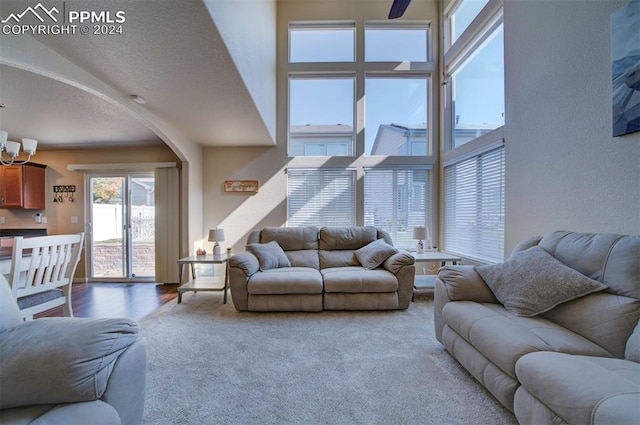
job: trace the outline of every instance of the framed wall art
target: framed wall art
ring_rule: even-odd
[[[640,131],[640,0],[632,0],[611,15],[611,48],[613,136],[620,136],[634,132]]]
[[[227,192],[257,193],[259,189],[259,180],[226,180],[224,183],[224,191]]]

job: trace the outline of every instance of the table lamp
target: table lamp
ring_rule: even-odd
[[[429,232],[427,227],[422,226],[418,226],[413,229],[413,238],[418,240],[416,252],[420,254],[424,252],[424,244],[423,240],[428,241],[429,237]]]
[[[208,241],[213,242],[215,242],[213,249],[213,254],[216,255],[221,255],[221,247],[219,243],[220,242],[225,240],[224,234],[224,230],[219,228],[214,228],[216,229],[210,229],[209,234]]]

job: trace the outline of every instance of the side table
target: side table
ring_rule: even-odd
[[[412,252],[416,263],[426,263],[431,262],[440,263],[443,267],[448,261],[455,265],[460,261],[462,261],[461,257],[454,255],[438,252],[428,252],[420,253]],[[434,289],[435,283],[436,275],[415,275],[414,289]]]
[[[181,303],[183,293],[191,291],[193,292],[202,291],[224,291],[223,302],[225,305],[227,301],[227,291],[229,287],[229,268],[228,257],[225,255],[216,255],[209,254],[200,256],[192,256],[181,258],[177,261],[179,268],[179,283],[182,279],[184,265],[189,265],[191,270],[191,279],[187,282],[178,288],[178,303]],[[195,264],[211,264],[213,268],[217,264],[225,264],[225,276],[215,276],[196,277]]]

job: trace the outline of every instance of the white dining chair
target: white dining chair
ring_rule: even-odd
[[[47,236],[27,238],[19,237],[14,238],[9,282],[13,296],[16,300],[24,320],[32,320],[34,314],[62,305],[64,316],[73,317],[71,289],[73,278],[80,256],[85,233]]]

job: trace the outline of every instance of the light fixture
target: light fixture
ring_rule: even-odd
[[[424,245],[423,240],[426,240],[428,243],[429,235],[429,231],[427,227],[422,226],[418,226],[413,229],[413,238],[418,240],[416,252],[420,254],[424,252]]]
[[[139,95],[131,94],[130,97],[133,101],[139,104],[146,104],[146,100],[140,96]]]
[[[26,160],[18,162],[15,161],[20,152],[21,144],[17,142],[7,140],[8,136],[8,132],[0,129],[0,163],[3,165],[21,165],[27,163],[36,152],[37,145],[37,141],[33,139],[25,138],[22,139],[22,146],[27,156],[28,156]],[[4,159],[5,152],[9,159]]]
[[[215,242],[214,247],[213,254],[218,256],[221,255],[221,247],[219,243],[220,242],[225,240],[224,231],[225,230],[218,228],[214,228],[216,229],[210,229],[209,234],[208,241],[213,242]]]

